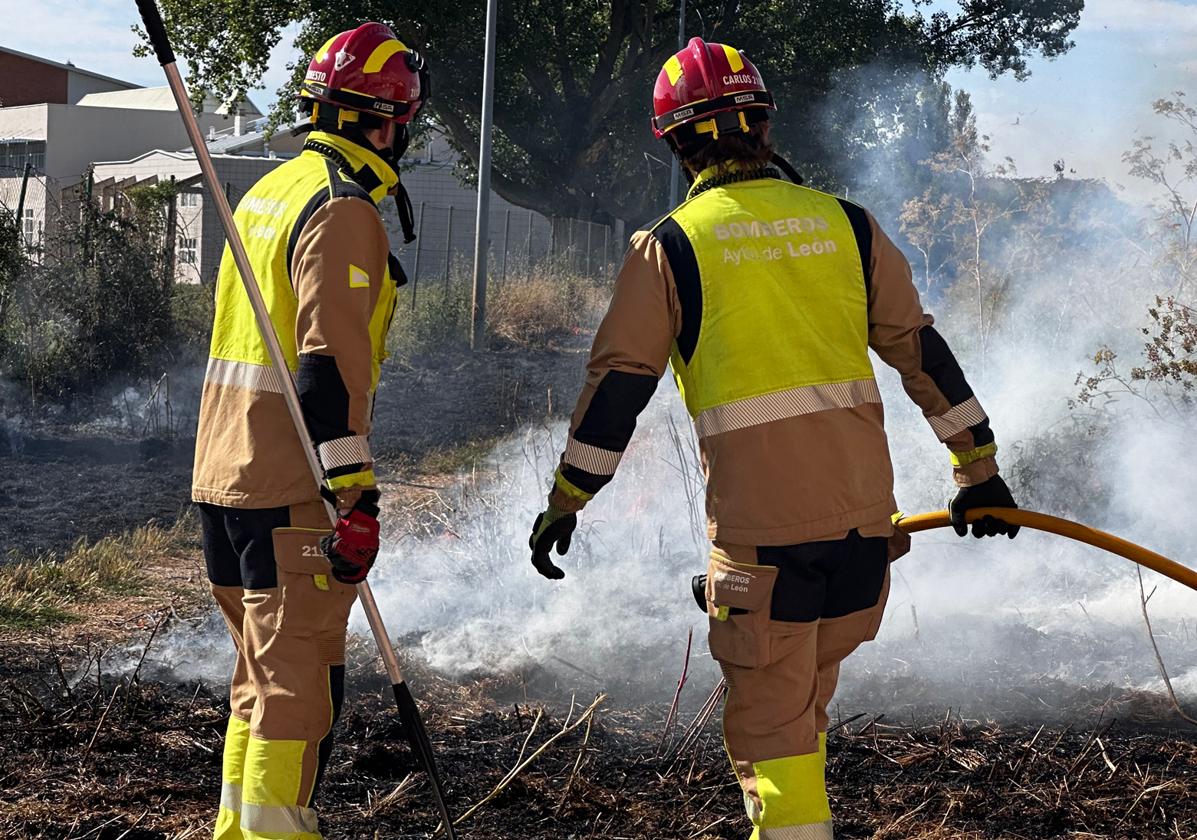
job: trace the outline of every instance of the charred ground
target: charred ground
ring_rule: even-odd
[[[898,724],[872,712],[837,722],[829,740],[829,779],[839,838],[1189,838],[1197,836],[1197,738],[1143,720],[1154,711],[1145,698],[1130,698],[1120,710],[1139,721],[1083,714],[1074,725],[1044,727],[963,720],[951,712]],[[685,712],[665,736],[666,707],[620,708],[616,698],[522,696],[528,677],[459,685],[409,664],[456,815],[482,802],[458,827],[462,838],[743,838],[747,832],[739,794],[725,764],[714,720],[685,737],[694,712]],[[43,640],[4,645],[0,717],[7,735],[0,745],[5,793],[0,803],[0,836],[16,838],[162,840],[206,837],[220,774],[221,737],[227,708],[222,694],[200,685],[156,682],[137,671],[105,675],[105,648],[116,640],[97,636],[50,648]],[[427,837],[434,825],[426,784],[414,763],[370,650],[362,641],[351,652],[350,695],[322,798],[326,836],[341,838]],[[159,627],[163,613],[159,609],[125,621],[124,635],[137,639],[134,655]]]
[[[0,514],[22,524],[23,554],[64,551],[77,540],[119,534],[153,519],[165,527],[185,517],[169,539],[135,542],[152,547],[136,586],[124,592],[105,590],[70,607],[75,621],[0,634],[0,767],[0,837],[46,840],[180,840],[207,836],[219,783],[221,742],[227,708],[221,687],[159,678],[152,665],[154,648],[175,623],[208,613],[198,546],[185,518],[192,443],[135,442],[115,434],[58,426],[26,430],[0,459]],[[1013,710],[998,722],[963,719],[915,685],[890,682],[870,694],[868,709],[842,709],[830,738],[829,780],[840,838],[1197,838],[1197,734],[1181,728],[1162,698],[1112,689],[1082,691],[1038,718]],[[677,722],[666,728],[667,704],[629,706],[613,693],[593,707],[595,682],[535,671],[451,681],[410,660],[406,669],[423,707],[456,815],[475,809],[458,827],[462,838],[677,838],[731,840],[747,834],[739,793],[725,763],[716,719],[693,721],[712,686],[688,686]],[[560,349],[414,358],[390,371],[378,396],[376,444],[384,473],[404,478],[389,491],[418,501],[514,427],[566,412],[582,376],[582,341]],[[348,703],[322,797],[322,815],[329,838],[423,838],[435,827],[425,783],[412,758],[371,649],[359,638],[351,648]]]

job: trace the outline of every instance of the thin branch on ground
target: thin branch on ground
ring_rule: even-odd
[[[1150,596],[1145,593],[1141,566],[1136,565],[1136,570],[1140,593],[1141,610],[1148,634],[1160,672],[1170,700],[1177,714],[1189,724],[1197,726],[1197,719],[1186,713],[1180,704],[1175,692],[1162,656],[1155,638],[1147,607]]]

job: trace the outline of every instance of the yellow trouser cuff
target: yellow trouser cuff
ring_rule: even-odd
[[[222,767],[222,775],[224,784],[242,785],[246,752],[250,737],[250,724],[234,716],[230,716],[226,729]]]
[[[222,805],[218,812],[213,834],[213,840],[245,840],[245,836],[242,832],[240,826],[240,812],[230,810]]]
[[[996,441],[971,450],[963,452],[950,451],[950,456],[953,467],[964,467],[983,459],[995,456],[998,450]]]
[[[268,740],[250,736],[246,753],[241,811],[241,829],[246,840],[320,840],[315,811],[300,802],[304,755],[308,742],[297,740]]]
[[[756,824],[762,831],[762,836],[767,838],[769,829],[793,826],[828,823],[831,817],[824,781],[825,755],[825,737],[820,733],[819,752],[755,762],[753,766],[757,781],[757,789],[762,805],[760,816]]]

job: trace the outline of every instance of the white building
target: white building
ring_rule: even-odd
[[[28,171],[21,222],[26,245],[35,250],[41,243],[64,196],[81,184],[91,163],[97,160],[127,160],[154,149],[176,149],[189,145],[184,127],[167,87],[90,92],[81,96],[76,104],[46,103],[0,107],[0,203],[15,212]],[[260,117],[260,113],[248,102],[232,114],[218,103],[209,102],[197,117],[203,131],[225,132],[244,121]]]

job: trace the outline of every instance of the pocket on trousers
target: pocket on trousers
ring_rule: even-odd
[[[356,594],[354,586],[339,582],[333,577],[330,564],[320,549],[319,540],[329,531],[303,528],[277,528],[272,533],[280,599],[275,630],[282,635],[315,639],[318,645],[323,664],[340,664],[344,659],[344,644],[345,628]]]
[[[708,569],[706,596],[710,619],[709,646],[713,658],[720,662],[751,668],[762,668],[770,662],[770,639],[769,626],[772,595],[778,572],[777,567],[735,563],[720,552],[711,554]]]

